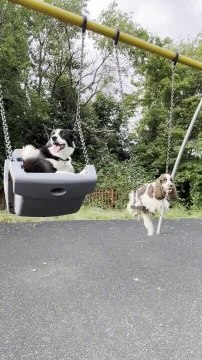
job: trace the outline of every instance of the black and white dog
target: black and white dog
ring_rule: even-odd
[[[40,149],[38,149],[31,145],[26,145],[22,150],[22,157],[24,170],[25,172],[46,173],[55,173],[56,171],[75,172],[71,163],[71,156],[75,150],[74,135],[74,131],[67,129],[53,129],[50,135],[48,143]]]

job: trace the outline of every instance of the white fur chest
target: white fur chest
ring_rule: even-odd
[[[150,197],[146,192],[140,197],[141,199],[142,205],[146,207],[146,208],[149,212],[154,213],[157,211],[161,211],[168,210],[169,208],[169,202],[164,198],[161,200],[156,199],[155,197]]]
[[[74,172],[73,166],[71,165],[71,161],[66,161],[56,160],[49,158],[46,159],[53,165],[56,170],[57,168],[57,171],[68,172]]]

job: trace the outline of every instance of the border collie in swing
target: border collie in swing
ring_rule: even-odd
[[[53,129],[48,140],[47,144],[40,149],[38,149],[31,145],[26,145],[22,150],[22,157],[24,170],[25,172],[46,173],[55,173],[56,171],[69,172],[75,172],[71,163],[71,156],[75,150],[74,135],[72,130],[66,129]]]

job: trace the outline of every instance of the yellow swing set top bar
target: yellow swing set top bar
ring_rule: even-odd
[[[67,23],[81,27],[83,23],[83,17],[62,9],[40,0],[8,0],[14,3],[21,5],[25,7],[45,14]],[[119,41],[129,45],[134,46],[138,48],[171,60],[176,59],[176,52],[158,46],[137,38],[126,33],[120,32]],[[116,33],[116,29],[105,26],[92,21],[88,19],[86,29],[113,39]],[[179,54],[178,62],[184,65],[200,70],[202,70],[202,63],[188,57]]]

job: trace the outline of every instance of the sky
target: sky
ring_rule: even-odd
[[[200,33],[202,33],[202,0],[117,0],[118,6],[120,10],[130,13],[133,12],[133,20],[151,33],[163,37],[169,36],[172,40],[179,41],[195,38]],[[88,4],[89,18],[93,20],[97,18],[101,10],[105,9],[113,0],[89,0]]]

